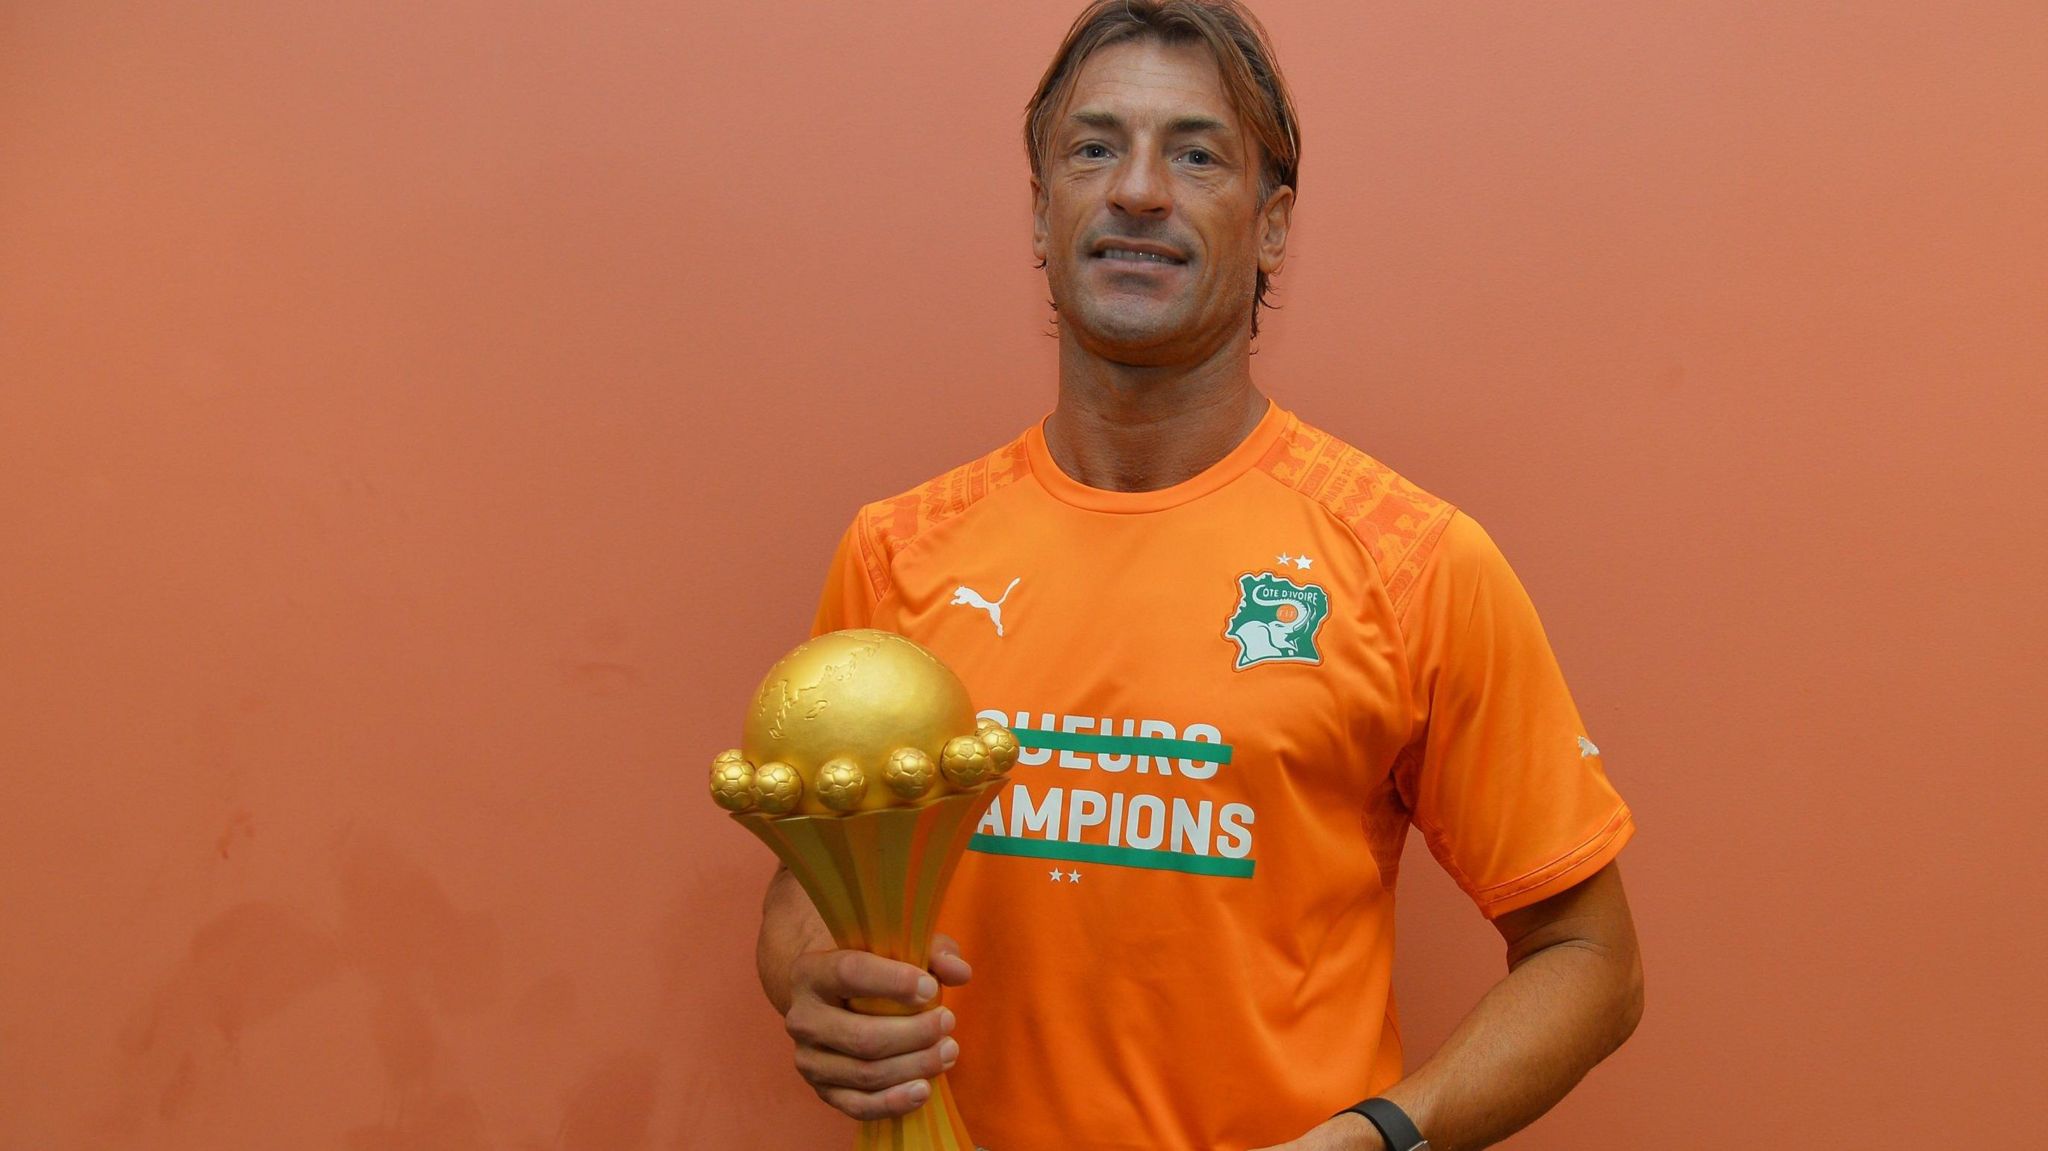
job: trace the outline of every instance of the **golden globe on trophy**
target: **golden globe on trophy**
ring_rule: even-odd
[[[711,767],[712,798],[779,855],[815,905],[839,948],[866,951],[924,968],[945,889],[979,819],[1005,783],[1019,746],[1010,730],[976,716],[962,681],[928,650],[894,632],[862,629],[827,633],[800,645],[771,667],[750,705],[740,747],[719,753]],[[975,1151],[941,1073],[923,1106],[905,1116],[862,1123],[856,1151]],[[856,999],[849,1006],[864,1013],[903,1015],[914,1010],[893,1001]]]

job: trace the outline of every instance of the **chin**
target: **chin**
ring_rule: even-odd
[[[1137,355],[1177,343],[1186,335],[1185,326],[1178,317],[1159,314],[1155,311],[1135,309],[1090,309],[1076,316],[1075,327],[1083,342],[1103,354],[1122,352]]]

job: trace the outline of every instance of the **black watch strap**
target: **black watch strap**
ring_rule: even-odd
[[[1347,1113],[1354,1112],[1362,1115],[1378,1129],[1391,1151],[1413,1151],[1417,1148],[1427,1148],[1427,1143],[1417,1127],[1397,1105],[1382,1097],[1372,1097],[1348,1109]]]

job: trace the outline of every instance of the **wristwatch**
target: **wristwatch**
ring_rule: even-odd
[[[1340,1113],[1358,1113],[1367,1119],[1379,1132],[1391,1151],[1431,1151],[1430,1145],[1407,1115],[1396,1105],[1385,1098],[1372,1097]]]

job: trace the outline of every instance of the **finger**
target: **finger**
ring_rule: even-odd
[[[946,934],[936,934],[933,939],[930,955],[930,970],[944,986],[959,986],[968,982],[972,975],[972,968],[961,955],[958,942]]]
[[[923,1006],[938,994],[938,983],[932,975],[914,966],[861,951],[839,950],[800,957],[792,967],[792,983],[798,991],[809,991],[827,1001],[840,1001],[855,998],[891,999],[914,1008]]]
[[[786,1019],[786,1028],[800,1046],[836,1052],[863,1061],[873,1062],[932,1048],[955,1027],[952,1010],[946,1008],[911,1016],[869,1016],[813,1000],[794,1007]]]
[[[923,1080],[917,1080],[879,1093],[862,1092],[844,1088],[825,1088],[818,1091],[819,1096],[830,1105],[855,1119],[864,1120],[880,1119],[907,1114],[922,1105],[930,1096],[930,1084]]]
[[[845,1088],[864,1093],[879,1093],[921,1079],[936,1076],[950,1069],[957,1060],[959,1049],[957,1041],[948,1035],[931,1048],[876,1061],[859,1060],[836,1052],[811,1048],[799,1048],[796,1058],[797,1069],[816,1089]]]

